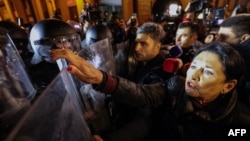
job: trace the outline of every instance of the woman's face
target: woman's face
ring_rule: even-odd
[[[220,60],[216,54],[210,52],[204,51],[194,58],[187,72],[186,82],[185,87],[186,94],[192,97],[198,102],[203,105],[212,101],[217,98],[220,94],[228,92],[226,89],[228,85],[225,75],[223,71],[223,67]]]

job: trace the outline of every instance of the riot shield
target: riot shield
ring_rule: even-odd
[[[129,47],[129,43],[128,41],[124,41],[124,42],[119,43],[114,46],[115,47],[114,52],[114,56],[116,72],[116,75],[124,77],[127,77],[128,75],[128,61],[130,48]]]
[[[17,123],[25,113],[30,107],[30,102],[35,96],[36,92],[30,81],[28,76],[24,68],[22,60],[17,51],[14,45],[15,44],[11,44],[9,39],[5,33],[1,28],[0,31],[0,140],[4,139],[11,131]]]
[[[20,141],[52,141],[56,140],[65,141],[91,141],[91,136],[90,131],[84,119],[84,115],[80,105],[78,101],[78,92],[75,85],[72,81],[72,77],[70,73],[64,68],[57,76],[40,96],[29,110],[11,133],[6,139],[6,141],[13,141],[11,140]]]
[[[91,113],[93,114],[88,114],[88,116],[86,120],[88,123],[91,130],[95,133],[99,133],[109,128],[110,126],[110,118],[111,114],[110,109],[110,103],[108,102],[108,98],[106,94],[101,93],[93,89],[91,85],[80,82],[79,88],[81,97],[83,99],[83,103],[85,103],[84,111],[87,113]],[[90,63],[98,69],[102,70],[109,73],[109,74],[114,75],[115,73],[115,67],[112,49],[111,45],[108,39],[107,38],[90,45],[90,46],[87,47],[82,49],[78,54],[80,56],[84,58]]]
[[[58,140],[67,141],[71,140],[76,141],[87,141],[91,140],[91,132],[99,133],[109,127],[110,123],[110,119],[109,108],[107,107],[105,94],[99,93],[92,88],[92,85],[86,84],[75,78],[69,73],[67,71],[64,67],[59,74],[39,97],[30,109],[7,138],[6,141],[10,141],[14,140],[21,141],[25,140],[44,141]],[[108,72],[111,74],[115,73],[112,50],[109,41],[105,39],[94,44],[80,51],[79,55],[85,58],[97,68]]]
[[[85,59],[94,66],[98,69],[104,70],[105,71],[112,75],[113,74],[114,76],[115,72],[115,66],[113,54],[112,46],[108,38],[101,40],[88,46],[89,47],[85,47],[77,53],[77,54]]]
[[[22,89],[24,92],[22,97],[26,97],[28,100],[32,100],[35,96],[36,95],[36,91],[32,84],[26,71],[24,63],[21,57],[13,43],[11,39],[7,37],[10,37],[2,31],[0,34],[2,34],[0,38],[1,41],[0,42],[2,51],[3,51],[8,68],[10,70],[10,74],[20,82]]]

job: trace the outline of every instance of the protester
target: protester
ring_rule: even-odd
[[[165,79],[171,76],[173,73],[168,73],[164,72],[162,65],[165,59],[165,55],[161,53],[161,48],[162,42],[165,36],[165,32],[161,25],[151,22],[147,22],[139,27],[136,33],[136,37],[135,41],[136,45],[131,50],[131,56],[136,62],[134,69],[131,69],[131,73],[129,75],[126,61],[117,60],[116,55],[119,51],[118,45],[112,45],[115,58],[115,65],[119,67],[120,65],[124,66],[122,71],[127,71],[127,72],[123,73],[116,68],[116,74],[127,78],[134,82],[142,84],[163,83]],[[118,102],[112,99],[106,99],[107,105],[113,105],[111,111],[112,114],[111,117],[112,126],[110,131],[101,131],[103,135],[113,139],[118,138],[118,139],[125,135],[131,141],[145,138],[151,127],[147,126],[152,122],[147,120],[151,115],[151,109],[141,109],[137,107],[132,106],[122,102]],[[84,41],[86,45],[90,45],[95,42],[105,38],[109,38],[112,42],[112,34],[110,34],[110,30],[104,25],[100,24],[96,24],[88,29],[86,33],[86,37],[85,41]],[[138,133],[137,129],[141,128],[144,125],[145,128]],[[128,59],[127,53],[123,59]],[[135,132],[129,134],[130,130],[134,130]],[[131,129],[125,129],[129,127]],[[135,133],[137,135],[135,138]]]
[[[198,26],[195,24],[191,22],[183,22],[185,23],[180,23],[176,32],[175,43],[178,46],[182,48],[183,52],[183,53],[180,57],[182,60],[184,64],[192,61],[194,53],[195,53],[196,47],[195,49],[194,44],[197,41],[198,37]]]
[[[218,31],[217,40],[228,43],[229,44],[233,46],[240,54],[244,59],[246,64],[245,68],[246,66],[247,71],[244,76],[245,80],[239,85],[238,86],[239,95],[239,99],[245,103],[249,106],[250,106],[250,57],[249,59],[250,53],[250,14],[238,14],[238,15],[231,17],[230,17],[226,19],[222,22]]]
[[[143,84],[163,83],[165,79],[166,79],[174,73],[168,73],[164,72],[162,65],[164,63],[165,57],[161,52],[161,47],[163,40],[165,36],[165,32],[162,26],[158,24],[151,22],[146,22],[137,29],[135,43],[135,47],[131,51],[131,55],[134,59],[136,63],[135,67],[131,72],[126,78],[136,83]],[[143,140],[147,134],[153,130],[151,126],[151,120],[148,120],[151,118],[152,114],[151,115],[153,109],[148,109],[140,108],[130,105],[126,103],[114,100],[113,113],[113,130],[109,131],[109,133],[104,133],[105,138],[111,140],[131,140],[129,141],[135,140],[135,141],[139,140]],[[142,128],[144,130],[137,131]]]
[[[180,69],[179,74],[183,76],[187,75],[186,74],[186,68],[185,68],[192,60],[194,56],[196,50],[202,46],[204,45],[199,41],[198,40],[198,25],[192,22],[182,22],[184,23],[180,23],[177,29],[175,39],[175,45],[181,48],[182,52],[179,56],[176,57],[180,58],[183,63],[183,67]],[[174,57],[176,56],[172,56],[170,53],[170,57]],[[168,47],[171,49],[172,46]]]
[[[118,76],[111,76],[104,72],[96,69],[85,60],[79,57],[69,50],[63,49],[52,50],[52,59],[55,60],[59,58],[65,58],[72,64],[68,67],[68,71],[84,82],[87,83],[93,84],[97,90],[111,94],[116,99],[138,107],[144,107],[161,106],[163,118],[161,127],[159,127],[159,131],[155,139],[168,140],[223,140],[228,135],[229,129],[250,127],[250,111],[237,100],[237,92],[235,89],[242,76],[244,73],[244,61],[237,51],[235,50],[227,44],[216,42],[212,44],[200,49],[191,64],[187,72],[186,80],[182,77],[177,76],[167,80],[165,86],[161,84],[142,85],[134,83]]]

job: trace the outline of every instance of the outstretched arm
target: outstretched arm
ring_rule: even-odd
[[[119,100],[138,107],[154,107],[162,103],[165,97],[165,89],[164,85],[160,83],[148,85],[140,85],[126,79],[117,76],[117,77],[109,75],[108,74],[97,69],[86,61],[86,60],[81,57],[74,54],[71,50],[65,49],[55,49],[50,51],[52,52],[51,60],[56,60],[60,58],[65,58],[71,65],[67,68],[69,72],[75,76],[82,81],[89,84],[98,84],[94,86],[96,90],[113,95],[115,99]]]

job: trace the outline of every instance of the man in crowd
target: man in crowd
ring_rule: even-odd
[[[198,40],[198,25],[192,22],[183,22],[179,24],[176,32],[175,41],[175,45],[176,45],[182,50],[182,54],[181,54],[178,56],[177,57],[180,58],[183,64],[183,67],[180,69],[179,74],[184,76],[186,75],[185,66],[189,64],[192,60],[196,50],[202,46],[203,44],[199,41]],[[170,53],[170,57],[174,57],[176,56],[171,56],[171,54]]]
[[[222,22],[218,31],[218,33],[217,40],[220,41],[225,42],[235,47],[244,59],[246,64],[246,69],[245,80],[243,80],[242,84],[238,86],[239,99],[245,103],[249,106],[250,106],[250,56],[250,14],[240,14],[235,16],[226,19]]]
[[[135,40],[136,44],[131,53],[136,63],[131,75],[127,78],[135,83],[144,84],[163,83],[166,79],[172,75],[171,73],[167,74],[163,70],[162,66],[165,59],[165,55],[161,53],[161,48],[163,40],[165,36],[165,32],[162,26],[158,24],[151,22],[147,22],[142,25],[137,29],[136,38]],[[148,133],[152,131],[152,119],[158,114],[152,114],[152,109],[134,107],[136,106],[131,105],[114,100],[113,118],[113,129],[107,133],[101,134],[102,137],[106,140],[120,140],[118,141],[127,140],[131,141],[136,140],[144,140]]]

